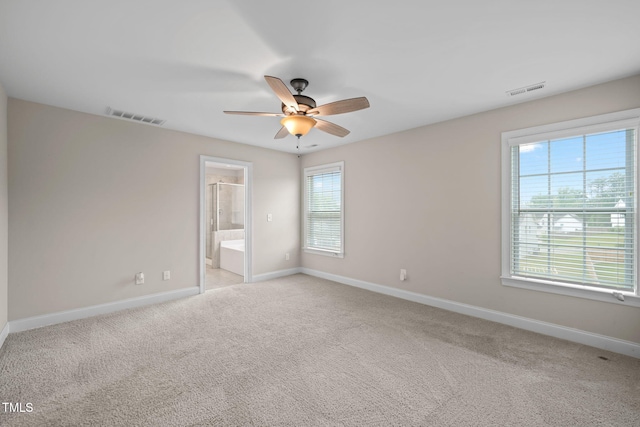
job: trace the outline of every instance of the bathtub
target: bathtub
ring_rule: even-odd
[[[239,275],[244,276],[244,253],[245,243],[243,239],[241,240],[226,240],[220,242],[220,268],[227,270]]]

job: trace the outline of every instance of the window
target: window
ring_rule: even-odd
[[[502,276],[504,284],[588,297],[600,292],[598,299],[614,297],[621,301],[628,297],[638,304],[637,269],[637,144],[640,109],[509,132],[503,133],[503,258]]]
[[[304,169],[304,251],[339,257],[343,257],[344,251],[344,230],[343,225],[344,221],[343,208],[343,180],[344,162],[330,164]]]

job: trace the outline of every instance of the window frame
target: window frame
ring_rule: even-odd
[[[501,248],[501,284],[506,286],[602,301],[640,307],[640,290],[638,275],[639,226],[638,213],[638,180],[640,161],[640,108],[611,113],[516,130],[502,133],[501,143],[502,163],[502,173]],[[522,277],[511,274],[511,255],[512,251],[511,240],[512,221],[511,202],[512,193],[511,146],[528,143],[620,129],[621,128],[635,128],[636,136],[634,181],[636,188],[634,196],[634,208],[636,212],[634,224],[634,247],[635,291],[613,291],[609,289],[590,287],[567,282]]]
[[[336,258],[344,258],[344,249],[345,245],[344,238],[344,220],[345,216],[344,201],[344,183],[345,179],[344,170],[344,161],[307,167],[303,169],[302,179],[303,191],[303,204],[302,208],[303,222],[302,226],[303,244],[302,248],[304,252],[314,254],[328,256]],[[308,192],[307,181],[308,176],[318,175],[336,170],[340,170],[340,249],[338,252],[320,248],[313,247],[308,244],[308,226],[309,222],[308,207],[309,196]]]

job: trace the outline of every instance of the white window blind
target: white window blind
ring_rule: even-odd
[[[343,252],[343,162],[305,169],[304,176],[305,196],[304,219],[304,246],[306,250],[337,256],[342,256]]]
[[[636,163],[637,127],[636,122],[624,125],[611,123],[551,133],[543,137],[531,136],[510,141],[510,235],[509,272],[511,276],[543,280],[555,284],[636,293]]]

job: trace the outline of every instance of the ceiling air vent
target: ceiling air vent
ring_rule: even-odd
[[[128,112],[107,107],[106,114],[112,116],[124,119],[136,121],[160,126],[164,124],[165,120],[133,113]]]
[[[543,89],[545,86],[546,82],[541,82],[535,84],[524,87],[506,91],[506,95],[509,96],[514,96],[526,93],[537,90]]]

